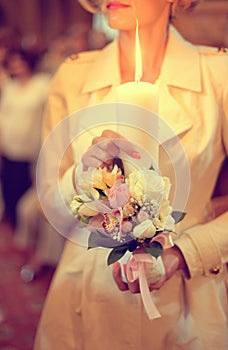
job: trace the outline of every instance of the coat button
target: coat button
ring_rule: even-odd
[[[224,47],[219,47],[218,50],[219,53],[227,53],[227,49]]]
[[[77,54],[71,54],[70,59],[73,61],[78,59],[79,57],[79,55]]]
[[[217,275],[220,271],[220,267],[218,266],[216,266],[210,269],[210,273]]]

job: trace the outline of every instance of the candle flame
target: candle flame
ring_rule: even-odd
[[[135,82],[139,83],[142,77],[142,59],[140,43],[139,36],[138,24],[138,20],[136,18],[136,23],[135,40]]]

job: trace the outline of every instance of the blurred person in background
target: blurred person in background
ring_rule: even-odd
[[[10,224],[11,228],[15,229],[17,222],[16,207],[19,200],[26,191],[32,186],[34,179],[34,168],[40,148],[40,137],[43,109],[47,96],[49,87],[50,75],[36,72],[36,65],[38,61],[38,55],[31,52],[20,49],[12,49],[8,55],[6,63],[6,68],[8,72],[9,78],[2,88],[0,108],[0,141],[1,163],[1,173],[2,193],[4,209],[3,220]]]
[[[6,62],[8,53],[11,47],[13,47],[15,43],[17,37],[14,32],[13,28],[6,26],[4,26],[0,28],[0,101],[1,99],[2,89],[5,84],[8,80],[9,79],[9,75],[8,71],[6,67]],[[2,193],[1,178],[0,180],[0,217],[2,216],[3,210],[4,205],[2,199]],[[1,11],[1,6],[0,8],[0,13]],[[1,165],[1,160],[0,163]]]
[[[14,247],[25,254],[25,264],[21,269],[21,276],[23,280],[27,282],[32,280],[40,274],[45,266],[55,267],[60,256],[64,241],[63,237],[57,234],[55,230],[51,227],[43,215],[40,207],[38,201],[35,184],[35,167],[41,144],[40,138],[43,110],[49,89],[50,75],[38,70],[39,56],[33,52],[22,49],[13,49],[9,54],[8,60],[6,65],[9,76],[8,82],[3,86],[2,95],[2,100],[0,105],[1,167],[2,192],[4,211],[3,219],[12,227]]]

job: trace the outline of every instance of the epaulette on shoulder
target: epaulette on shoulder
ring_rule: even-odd
[[[228,48],[227,48],[223,46],[214,47],[212,46],[208,46],[198,45],[199,52],[206,55],[228,55]]]
[[[77,64],[82,64],[89,63],[93,62],[95,58],[99,52],[99,50],[90,50],[92,51],[87,51],[74,54],[72,54],[68,57],[66,58],[65,63],[70,64],[77,62]]]

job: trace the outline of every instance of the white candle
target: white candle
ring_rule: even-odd
[[[157,113],[158,109],[158,104],[159,88],[158,84],[152,84],[148,82],[143,82],[139,81],[141,82],[127,82],[118,86],[116,89],[116,101],[119,102],[133,104],[143,107],[147,109],[156,113]]]
[[[143,76],[142,58],[138,26],[138,21],[136,18],[135,42],[135,80],[131,82],[127,82],[117,87],[116,92],[116,98],[118,102],[129,103],[138,105],[143,107],[156,113],[158,109],[158,95],[159,89],[158,91],[159,80],[154,84],[147,82],[141,82],[142,74]]]
[[[111,93],[111,99],[113,99],[117,102],[142,107],[147,110],[156,114],[157,114],[158,110],[159,84],[159,78],[155,84],[147,82],[142,82],[141,79],[143,74],[141,50],[138,29],[138,22],[136,18],[135,45],[135,80],[121,84],[114,89],[114,97]],[[118,121],[118,131],[129,138],[130,140],[134,141],[144,149],[148,154],[144,152],[144,156],[142,160],[138,162],[138,166],[143,166],[146,162],[147,166],[152,163],[152,159],[157,164],[158,154],[158,144],[156,138],[158,134],[158,125],[157,120],[151,113],[143,111],[138,108],[135,109],[129,108],[127,115],[129,125],[125,127],[121,121],[122,119],[121,108],[119,108],[119,112],[117,117]],[[126,116],[126,108],[124,108],[125,114]]]
[[[119,107],[118,120],[119,118],[118,127],[118,131],[129,139],[135,142],[143,148],[147,152],[142,155],[141,161],[137,161],[139,167],[144,166],[148,167],[153,164],[158,164],[158,159],[159,145],[157,141],[158,131],[158,119],[157,115],[158,105],[158,86],[145,82],[128,82],[121,85],[116,88],[116,101],[121,104],[122,103],[132,105],[129,108],[125,107],[124,110],[127,115],[129,125],[127,127],[121,124],[121,117],[123,108]],[[133,104],[138,108],[131,108]]]

